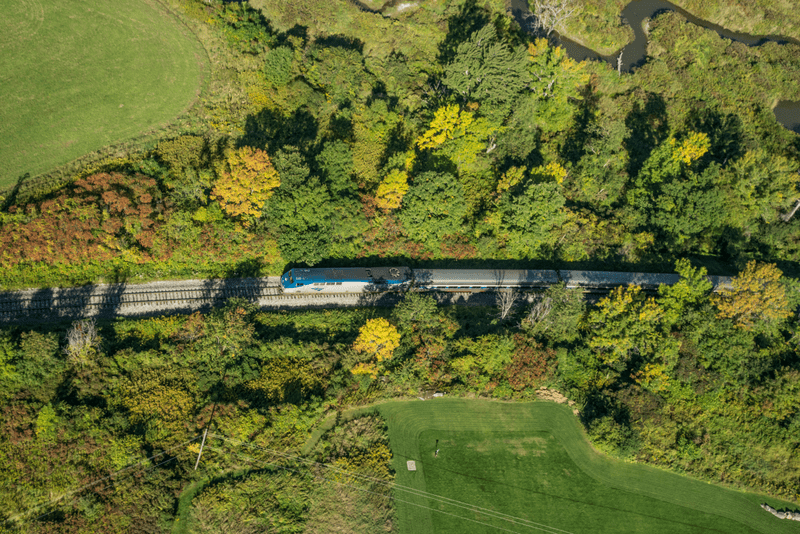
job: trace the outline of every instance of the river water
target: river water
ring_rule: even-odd
[[[749,46],[757,46],[772,41],[782,44],[791,43],[800,44],[797,40],[779,36],[756,36],[735,32],[697,18],[671,3],[664,0],[633,0],[621,13],[622,20],[633,28],[635,39],[622,49],[622,70],[629,72],[645,63],[647,56],[647,36],[644,30],[644,24],[646,20],[666,10],[671,10],[682,14],[688,21],[705,28],[713,30],[722,37],[741,42]],[[557,40],[566,50],[570,57],[578,61],[585,60],[601,60],[609,63],[616,69],[619,52],[611,55],[603,55],[557,34]],[[787,128],[800,134],[800,102],[781,101],[774,108],[776,119]],[[526,18],[532,17],[526,0],[510,0],[509,4],[513,14],[522,27],[526,28]]]

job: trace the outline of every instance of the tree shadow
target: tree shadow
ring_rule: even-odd
[[[491,20],[491,13],[478,4],[477,0],[467,0],[462,7],[459,13],[455,14],[447,20],[448,33],[440,44],[437,58],[437,62],[441,65],[445,65],[451,62],[455,58],[457,51],[459,45],[467,41],[472,34],[488,24]]]
[[[18,178],[15,184],[11,189],[5,199],[3,203],[0,207],[0,211],[6,212],[8,208],[12,206],[17,205],[19,195],[24,183],[30,178],[30,173],[25,173]]]
[[[385,168],[388,162],[393,155],[405,153],[414,143],[413,132],[407,130],[405,123],[400,121],[392,128],[388,134],[388,140],[379,164],[381,168]]]
[[[737,159],[743,155],[745,151],[743,146],[744,136],[742,121],[738,116],[731,114],[722,114],[718,109],[710,108],[699,109],[695,108],[689,114],[686,120],[686,129],[707,134],[710,142],[710,148],[705,157],[706,161],[704,166],[713,161],[723,165],[728,161]]]
[[[386,103],[388,111],[396,111],[399,103],[399,97],[394,95],[390,95],[388,90],[384,82],[378,79],[373,86],[370,94],[366,101],[366,106],[371,107],[374,102],[378,100],[382,100]]]
[[[305,154],[313,153],[319,129],[318,121],[308,109],[303,107],[286,116],[267,108],[247,117],[243,136],[237,140],[236,147],[249,146],[264,149],[270,154],[275,154],[282,146],[291,145],[302,147]]]
[[[332,47],[347,49],[356,51],[363,56],[363,48],[364,44],[361,40],[344,35],[338,34],[336,35],[328,35],[315,39],[314,43],[314,47],[320,48],[327,47]]]
[[[625,124],[630,132],[629,136],[623,141],[625,147],[629,154],[628,175],[632,177],[637,175],[642,166],[656,147],[669,136],[669,126],[666,103],[662,97],[656,93],[646,92],[643,104],[637,101],[625,119]]]
[[[593,136],[592,127],[596,122],[600,98],[591,84],[587,84],[579,90],[581,99],[578,104],[577,111],[573,117],[573,125],[568,133],[564,144],[561,149],[561,157],[575,165],[582,158],[585,153],[585,147],[588,140]]]
[[[353,122],[347,106],[342,105],[340,108],[340,112],[332,116],[329,122],[329,131],[332,135],[326,136],[326,139],[340,139],[352,144],[355,143],[355,134]]]

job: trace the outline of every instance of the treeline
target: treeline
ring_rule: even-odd
[[[800,436],[800,332],[795,311],[800,303],[800,282],[783,277],[774,265],[751,263],[735,278],[732,289],[714,294],[703,270],[679,261],[680,282],[649,296],[636,286],[617,289],[590,308],[579,291],[555,285],[540,295],[531,307],[506,294],[495,308],[439,307],[431,296],[409,292],[395,308],[265,313],[241,300],[207,314],[104,322],[83,321],[47,329],[8,328],[0,332],[0,501],[5,527],[25,532],[165,532],[177,521],[191,532],[250,532],[253,526],[276,532],[329,532],[343,528],[380,533],[391,526],[393,514],[386,483],[392,480],[389,445],[382,420],[349,409],[388,397],[419,396],[424,390],[503,399],[536,400],[539,387],[557,388],[575,401],[590,438],[597,447],[620,458],[648,462],[712,481],[745,487],[797,502]],[[192,470],[205,428],[209,429],[199,471]]]
[[[665,14],[650,23],[651,57],[635,74],[619,76],[603,63],[577,63],[542,40],[531,42],[506,15],[489,12],[472,2],[451,5],[448,34],[438,33],[411,16],[397,20],[425,38],[440,40],[437,54],[423,59],[409,41],[381,42],[365,27],[370,48],[353,36],[312,33],[297,12],[297,25],[278,33],[262,13],[245,4],[185,2],[184,8],[225,49],[226,73],[238,80],[242,96],[206,102],[207,136],[183,135],[85,177],[43,200],[17,202],[13,194],[4,200],[2,257],[4,286],[84,283],[98,279],[279,273],[287,263],[306,264],[360,258],[531,260],[637,263],[669,262],[688,255],[703,255],[740,268],[750,259],[797,262],[800,252],[800,218],[791,215],[798,199],[800,139],[775,121],[769,107],[777,98],[797,98],[798,47],[771,43],[751,49],[684,22],[678,14]]]

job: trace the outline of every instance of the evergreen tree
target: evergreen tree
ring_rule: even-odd
[[[454,60],[445,67],[443,83],[466,100],[486,101],[492,104],[510,102],[526,85],[529,81],[527,70],[527,55],[524,47],[513,49],[498,39],[497,32],[493,25],[489,24],[471,35],[469,40],[459,46]]]

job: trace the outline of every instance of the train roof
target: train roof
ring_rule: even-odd
[[[535,285],[557,283],[559,278],[554,270],[526,270],[490,269],[414,269],[416,283],[424,284],[491,287],[509,285],[516,286]]]
[[[568,285],[572,283],[582,284],[621,285],[635,284],[640,285],[659,285],[661,284],[672,285],[676,283],[680,280],[680,275],[668,273],[652,273],[630,272],[568,270],[567,270],[561,270],[560,273],[562,278]]]
[[[309,283],[320,281],[333,281],[346,282],[363,281],[369,283],[400,283],[411,279],[411,270],[407,267],[373,267],[369,268],[313,268],[305,269],[299,268],[291,269],[296,282]]]

